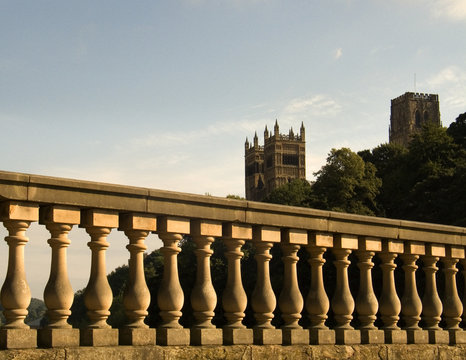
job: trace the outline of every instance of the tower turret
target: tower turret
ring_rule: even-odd
[[[258,146],[258,139],[257,132],[255,132],[254,139],[254,147],[257,148],[258,148],[259,144]]]
[[[302,141],[305,141],[305,130],[303,122],[302,123],[300,129],[300,136]]]
[[[291,127],[289,131],[289,136],[290,140],[294,139],[294,133],[292,127]]]
[[[247,137],[246,136],[245,147],[246,152],[249,148],[249,142]]]
[[[264,132],[264,139],[268,139],[269,137],[269,132],[266,124]]]
[[[277,137],[279,136],[279,128],[278,121],[277,118],[274,126],[274,136]]]

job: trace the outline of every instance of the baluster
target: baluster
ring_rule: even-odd
[[[358,237],[350,235],[334,235],[335,246],[332,251],[336,259],[334,262],[336,269],[336,285],[334,294],[331,303],[332,308],[336,324],[335,328],[336,336],[336,342],[339,344],[357,344],[361,342],[360,332],[353,329],[350,323],[353,318],[352,314],[354,310],[355,304],[349,287],[348,276],[348,267],[350,264],[348,257],[352,251],[358,249]]]
[[[74,294],[68,276],[66,251],[71,242],[68,238],[68,234],[71,230],[73,226],[80,223],[80,209],[57,206],[48,206],[40,209],[40,223],[45,224],[51,235],[51,237],[48,241],[52,251],[50,277],[45,288],[44,295],[44,300],[47,310],[48,325],[43,329],[39,329],[38,338],[40,345],[46,347],[56,347],[79,346],[79,330],[70,328],[72,327],[66,322],[71,313],[70,309],[73,302]]]
[[[247,297],[243,287],[241,276],[241,259],[244,255],[240,248],[245,244],[245,240],[252,240],[252,230],[251,226],[228,223],[223,225],[223,238],[227,250],[225,254],[228,262],[228,269],[227,282],[222,297],[222,303],[227,324],[223,327],[223,335],[224,343],[230,345],[249,344],[253,344],[253,333],[251,329],[247,329],[242,323],[244,317],[247,304]]]
[[[8,265],[5,280],[0,292],[0,297],[6,322],[4,326],[0,329],[0,348],[4,349],[25,348],[33,348],[37,346],[37,335],[36,330],[30,328],[24,321],[28,313],[27,309],[31,300],[31,296],[30,289],[27,282],[24,264],[24,249],[26,244],[29,240],[25,234],[31,222],[38,220],[38,206],[33,204],[13,202],[5,202],[0,205],[0,217],[9,234],[5,238],[9,248]]]
[[[466,333],[458,326],[461,321],[461,315],[463,311],[463,306],[459,297],[458,294],[456,282],[456,274],[458,271],[456,264],[460,258],[465,258],[464,248],[450,245],[446,249],[446,257],[442,259],[444,265],[445,283],[445,292],[443,302],[443,315],[446,322],[445,330],[449,331],[450,344],[466,343]]]
[[[81,345],[96,346],[111,346],[118,345],[118,329],[112,329],[107,323],[107,319],[110,314],[109,310],[113,299],[112,291],[108,282],[106,271],[105,252],[109,245],[106,239],[112,228],[118,227],[118,213],[110,211],[100,210],[87,210],[82,212],[81,227],[85,228],[91,239],[88,245],[92,253],[90,278],[83,295],[85,305],[90,322],[86,329],[81,329],[80,335],[81,339],[80,341]]]
[[[282,344],[282,331],[274,328],[271,322],[276,304],[276,299],[270,282],[269,263],[271,259],[270,250],[274,242],[280,242],[280,232],[278,229],[269,227],[255,227],[253,231],[253,240],[255,245],[256,253],[255,257],[257,264],[257,275],[256,284],[252,296],[251,303],[256,321],[254,329],[254,343],[259,345],[274,344]]]
[[[434,245],[430,244],[426,246],[426,255],[422,258],[424,265],[423,269],[425,273],[425,286],[424,295],[422,299],[423,309],[422,314],[422,318],[425,324],[425,328],[429,333],[429,342],[434,344],[445,343],[449,343],[449,336],[448,332],[444,331],[437,325],[440,323],[443,306],[437,291],[436,278],[436,273],[439,268],[435,266],[440,257],[445,257],[445,245]]]
[[[382,329],[385,331],[385,343],[392,343],[407,344],[407,335],[406,331],[400,329],[397,325],[401,308],[401,303],[396,291],[394,273],[396,266],[394,261],[397,256],[397,253],[402,253],[404,250],[403,241],[388,240],[383,242],[383,251],[378,255],[381,260],[381,267],[383,275],[383,281],[382,292],[379,301],[379,309],[383,325]]]
[[[329,307],[329,302],[328,297],[325,291],[323,277],[323,267],[325,260],[323,257],[327,247],[333,247],[333,235],[322,233],[314,233],[309,235],[309,245],[306,249],[310,256],[308,261],[311,267],[311,279],[310,288],[306,300],[306,309],[311,323],[309,328],[310,334],[310,344],[335,344],[335,331],[329,330],[325,323]]]
[[[463,267],[462,273],[464,281],[464,283],[463,290],[464,288],[463,295],[462,303],[463,305],[463,311],[462,316],[463,324],[465,324],[466,322],[466,258],[465,260],[464,258],[460,260],[461,264]]]
[[[181,249],[177,246],[184,234],[188,234],[190,230],[190,222],[186,219],[170,217],[160,217],[157,221],[158,235],[164,245],[160,250],[164,257],[164,269],[162,281],[159,288],[157,298],[162,324],[157,331],[157,344],[162,345],[189,345],[190,341],[189,333],[190,329],[183,329],[179,322],[184,301],[184,296],[179,279],[177,263],[177,256]]]
[[[195,220],[197,221],[191,221],[191,234],[197,247],[195,251],[197,262],[197,266],[196,281],[191,294],[191,303],[196,321],[194,326],[191,330],[191,343],[194,345],[221,345],[223,338],[221,329],[216,329],[211,321],[215,314],[214,312],[217,302],[217,296],[211,280],[210,263],[210,257],[213,253],[211,246],[215,237],[220,237],[222,234],[222,226],[219,222]]]
[[[428,343],[428,332],[420,328],[418,324],[421,318],[420,316],[422,311],[422,303],[417,290],[415,271],[418,267],[415,262],[419,259],[419,255],[425,255],[425,246],[420,243],[406,242],[404,245],[404,253],[399,256],[403,262],[404,277],[405,281],[403,295],[401,299],[401,312],[405,325],[404,329],[407,333],[407,339],[408,343],[420,344],[424,344]]]
[[[374,251],[382,251],[382,243],[380,239],[367,237],[359,237],[358,251],[356,253],[358,260],[358,264],[357,265],[360,270],[360,274],[359,291],[356,300],[356,310],[358,314],[358,319],[360,320],[361,342],[366,344],[377,343],[384,343],[384,332],[377,329],[374,325],[378,308],[378,302],[373,290],[371,270],[375,264],[371,261],[375,253]]]
[[[297,263],[299,259],[297,253],[301,245],[307,245],[308,241],[308,235],[306,230],[288,229],[283,229],[281,235],[284,269],[283,287],[279,297],[279,307],[282,313],[282,317],[285,323],[282,327],[283,344],[288,345],[305,344],[309,344],[309,332],[301,327],[298,322],[301,317],[301,312],[303,308],[303,298],[299,289],[297,271]]]
[[[143,321],[148,314],[147,309],[150,303],[151,296],[147,286],[144,271],[144,252],[147,248],[144,242],[149,233],[156,230],[156,220],[155,216],[140,214],[127,213],[120,215],[120,221],[119,230],[123,230],[130,242],[126,247],[130,253],[129,266],[129,275],[128,282],[124,290],[123,299],[123,303],[128,321],[124,328],[119,330],[119,341],[121,345],[155,345],[155,329],[150,329]]]

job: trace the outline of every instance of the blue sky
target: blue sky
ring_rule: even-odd
[[[388,140],[390,100],[414,88],[414,73],[417,91],[439,94],[442,123],[447,125],[466,109],[466,4],[463,0],[324,0],[223,0],[119,1],[0,1],[0,110],[2,170],[75,178],[221,196],[231,193],[244,195],[244,141],[257,130],[262,142],[263,128],[278,119],[283,133],[305,122],[307,142],[307,178],[319,170],[331,148],[346,146],[356,151],[374,147]]]

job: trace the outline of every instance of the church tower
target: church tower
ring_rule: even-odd
[[[268,131],[267,125],[264,131],[264,146],[259,146],[256,133],[254,140],[254,144],[251,146],[246,138],[245,147],[245,177],[246,199],[250,200],[259,201],[263,200],[266,196],[276,188],[290,182],[295,179],[305,179],[305,129],[302,122],[299,134],[295,135],[292,127],[289,131],[288,135],[280,134],[278,122],[276,120],[273,133]]]
[[[389,135],[389,142],[402,145],[407,146],[412,136],[421,129],[423,124],[427,123],[431,123],[441,126],[440,117],[438,94],[430,94],[406,92],[406,93],[392,100],[391,101],[391,109]]]

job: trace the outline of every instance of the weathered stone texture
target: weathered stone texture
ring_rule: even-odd
[[[364,359],[389,360],[402,359],[445,360],[466,358],[466,345],[449,346],[445,345],[418,345],[414,344],[408,345],[399,344],[385,345],[377,345],[325,345],[315,346],[245,345],[223,346],[188,346],[184,347],[174,346],[141,346],[93,347],[82,347],[59,349],[44,349],[6,350],[0,351],[0,360],[14,359],[19,360],[65,359],[70,360],[105,359],[119,359],[123,360],[140,359],[151,359],[155,360],[172,359],[190,360],[233,359],[250,360],[275,359],[288,360],[315,359]]]

